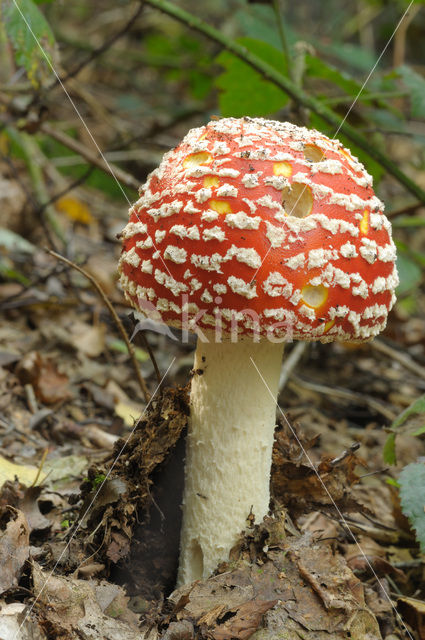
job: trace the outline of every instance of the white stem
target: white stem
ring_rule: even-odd
[[[249,341],[234,343],[203,343],[198,340],[191,391],[191,417],[187,442],[180,563],[178,585],[208,577],[221,561],[225,561],[240,532],[246,527],[246,520],[252,509],[257,523],[268,513],[271,458],[275,425],[276,401],[283,345],[267,342],[253,343]],[[263,376],[264,382],[253,363],[251,357]]]

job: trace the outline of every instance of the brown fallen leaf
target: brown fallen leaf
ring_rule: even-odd
[[[257,599],[253,599],[226,613],[226,619],[229,615],[234,614],[231,618],[220,624],[211,632],[211,637],[215,640],[229,640],[229,638],[236,640],[247,640],[260,626],[263,615],[270,609],[275,606],[278,600],[264,601]]]
[[[99,640],[99,638],[118,638],[122,640],[142,640],[147,637],[137,628],[137,617],[127,608],[128,598],[121,587],[104,581],[90,580],[84,580],[52,574],[42,569],[34,560],[32,566],[33,591],[38,601],[37,615],[39,623],[43,628],[49,630],[49,638],[65,638],[70,640],[76,638],[83,638],[89,640]]]
[[[314,591],[321,599],[326,609],[339,609],[347,611],[352,609],[354,601],[357,605],[364,605],[364,597],[362,584],[354,575],[348,567],[342,556],[325,553],[318,553],[318,548],[302,548],[302,555],[295,551],[289,551],[291,556],[297,564],[300,574],[311,586]]]
[[[59,372],[55,363],[50,359],[42,357],[38,352],[32,351],[25,355],[16,367],[16,373],[22,384],[32,384],[37,397],[40,401],[46,404],[53,404],[70,398],[69,381],[67,376]]]
[[[425,640],[425,602],[411,597],[399,597],[397,600],[397,607],[403,618],[411,627],[417,631],[420,640]]]
[[[245,639],[252,635],[256,638],[304,638],[308,640],[342,639],[348,637],[347,631],[353,640],[381,640],[377,620],[365,604],[362,585],[347,566],[342,556],[334,553],[329,545],[315,542],[311,535],[288,535],[271,548],[267,542],[277,533],[269,518],[253,528],[250,539],[245,539],[241,549],[240,559],[235,558],[233,564],[236,568],[228,567],[225,572],[205,580],[182,586],[170,595],[171,602],[179,607],[178,613],[172,613],[168,621],[188,619],[201,629],[200,637],[218,640]],[[263,550],[259,563],[249,564],[249,545],[259,544]]]
[[[384,558],[374,555],[357,554],[359,555],[353,557],[347,562],[350,569],[358,575],[361,574],[365,574],[369,576],[373,575],[373,571],[380,578],[389,574],[394,579],[402,584],[406,584],[407,580],[406,574],[401,570],[395,567]]]
[[[10,506],[1,508],[0,513],[0,593],[1,593],[17,585],[22,572],[23,566],[29,555],[29,527],[25,516],[23,512]]]
[[[111,541],[109,545],[107,550],[106,555],[112,562],[117,563],[123,558],[127,556],[129,551],[130,545],[130,540],[125,536],[118,532],[113,532],[111,535]]]
[[[43,534],[51,528],[52,524],[49,519],[42,514],[39,507],[38,500],[42,491],[42,487],[38,486],[30,487],[25,491],[23,499],[19,505],[26,517],[29,527],[30,533],[35,532]]]
[[[81,322],[77,322],[73,324],[71,331],[72,335],[71,341],[77,351],[82,353],[88,357],[95,358],[101,355],[105,348],[105,343],[106,325],[102,323],[92,326],[86,323]]]

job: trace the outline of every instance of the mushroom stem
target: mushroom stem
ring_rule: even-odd
[[[283,345],[264,341],[256,344],[249,340],[233,343],[206,343],[198,340],[191,390],[191,416],[187,443],[180,560],[178,585],[204,578],[211,574],[219,563],[226,560],[241,531],[246,527],[246,520],[251,511],[259,523],[268,512],[270,496],[269,490],[271,459],[275,425],[276,401],[283,349]],[[251,358],[265,379],[261,378]]]

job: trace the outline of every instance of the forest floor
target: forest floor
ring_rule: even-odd
[[[0,628],[4,638],[207,638],[282,637],[257,633],[266,614],[271,629],[275,604],[286,597],[289,579],[297,613],[285,612],[289,637],[380,637],[373,621],[358,618],[358,610],[374,612],[384,638],[404,638],[407,625],[414,637],[423,638],[424,572],[414,535],[400,510],[396,489],[391,483],[403,466],[425,455],[424,441],[411,435],[420,425],[416,416],[401,429],[396,438],[397,465],[389,468],[383,463],[383,450],[391,422],[425,390],[425,320],[419,309],[413,316],[398,308],[392,313],[385,335],[364,346],[307,344],[287,345],[284,364],[292,353],[292,364],[282,377],[272,479],[275,518],[248,528],[233,556],[233,564],[221,566],[217,577],[166,600],[173,588],[178,556],[179,508],[181,497],[188,394],[194,347],[152,332],[135,335],[137,361],[151,393],[156,392],[158,376],[167,375],[148,408],[123,341],[101,297],[84,276],[42,249],[41,230],[30,233],[31,245],[16,247],[10,264],[32,284],[1,283],[0,298],[4,319],[0,328],[0,525],[1,593]],[[123,215],[112,210],[106,216],[76,221],[63,212],[61,222],[73,236],[72,256],[90,256],[83,267],[104,288],[131,334],[134,324],[115,280],[120,247],[115,237],[123,223]],[[282,583],[272,599],[262,573],[253,575],[248,560]],[[10,226],[25,235],[25,220],[13,210],[20,198],[10,203]],[[356,616],[356,628],[342,632],[340,611]],[[338,595],[343,604],[333,610],[328,601]],[[295,585],[303,583],[305,589],[294,595]],[[9,176],[8,194],[17,186]],[[322,613],[311,614],[320,600]],[[283,568],[282,549],[289,565]],[[299,443],[309,452],[306,460]]]

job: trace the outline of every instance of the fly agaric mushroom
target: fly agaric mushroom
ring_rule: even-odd
[[[187,448],[179,584],[208,576],[228,555],[251,510],[258,522],[269,510],[269,483],[278,383],[284,341],[296,340],[364,342],[374,337],[385,327],[387,315],[395,300],[394,291],[398,282],[390,224],[383,212],[383,205],[372,190],[372,180],[360,162],[337,141],[293,124],[250,118],[224,118],[190,131],[177,147],[165,155],[159,167],[151,173],[130,213],[130,221],[122,232],[123,250],[119,266],[123,291],[133,306],[146,312],[150,307],[168,325],[196,331],[198,337],[191,391],[191,412]]]

